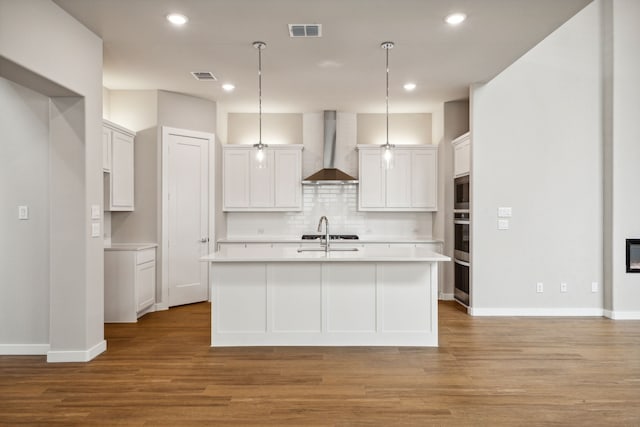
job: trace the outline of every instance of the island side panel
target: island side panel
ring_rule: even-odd
[[[232,336],[236,346],[252,345],[252,337],[256,335],[264,335],[267,331],[267,317],[266,302],[267,298],[266,265],[262,263],[218,263],[211,266],[212,286],[212,346],[217,345],[216,337]]]

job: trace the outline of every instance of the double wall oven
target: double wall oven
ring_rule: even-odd
[[[469,208],[470,196],[470,186],[469,175],[466,175],[455,178],[454,183],[454,284],[454,298],[465,306],[469,306],[470,282],[470,213]]]

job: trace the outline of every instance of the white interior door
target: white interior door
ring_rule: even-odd
[[[168,203],[168,224],[167,249],[169,306],[174,306],[208,300],[207,264],[198,259],[208,253],[209,167],[209,140],[171,133],[168,137],[167,167]]]

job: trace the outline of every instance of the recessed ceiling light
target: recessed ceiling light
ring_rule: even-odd
[[[407,83],[403,86],[406,91],[412,91],[416,88],[416,84],[414,83]]]
[[[232,84],[228,83],[222,85],[222,89],[228,92],[233,91],[235,88],[236,87]]]
[[[188,18],[184,15],[176,13],[171,13],[166,16],[166,18],[169,22],[173,24],[173,25],[180,26],[185,25],[188,20]]]
[[[457,25],[461,23],[466,20],[466,15],[463,13],[455,13],[448,15],[445,19],[446,22],[451,25]]]

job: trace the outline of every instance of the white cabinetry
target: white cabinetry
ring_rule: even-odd
[[[470,174],[471,146],[470,133],[468,132],[453,140],[452,143],[454,154],[454,177],[458,177],[464,175]]]
[[[140,250],[105,250],[105,262],[104,266],[105,276],[104,288],[105,292],[105,309],[104,316],[105,322],[136,322],[140,316],[150,311],[155,302],[156,284],[156,248],[147,248]]]
[[[231,145],[223,146],[223,210],[228,211],[297,211],[302,210],[302,198],[301,175],[302,164],[301,157],[302,145],[289,145],[271,146],[266,149],[266,167],[259,169],[254,153],[254,147],[245,145]]]
[[[103,169],[106,173],[104,177],[104,209],[108,211],[134,211],[134,141],[135,133],[107,121],[103,121]]]
[[[379,146],[359,145],[359,210],[366,211],[437,211],[437,146],[429,145],[396,146],[394,150],[393,168],[386,169],[382,160],[382,151]]]

